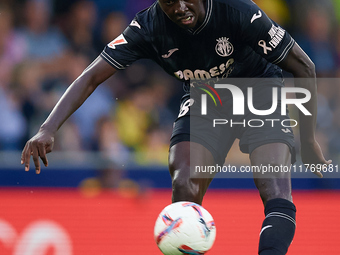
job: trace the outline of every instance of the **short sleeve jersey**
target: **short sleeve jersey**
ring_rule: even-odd
[[[282,70],[276,65],[285,59],[295,42],[285,30],[273,21],[251,0],[206,0],[206,16],[202,24],[194,30],[186,30],[178,26],[170,20],[162,10],[156,1],[152,6],[138,13],[131,23],[120,36],[108,44],[100,55],[115,68],[119,70],[124,69],[139,59],[145,58],[153,60],[158,64],[168,73],[183,81],[204,80],[213,78],[242,77],[273,77],[281,74]]]

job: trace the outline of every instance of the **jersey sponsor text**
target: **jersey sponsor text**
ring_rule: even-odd
[[[183,70],[180,70],[174,73],[177,78],[187,80],[204,80],[216,77],[227,78],[230,73],[231,73],[233,69],[231,66],[234,62],[234,58],[230,58],[226,63],[222,63],[221,65],[213,67],[208,71],[204,70],[200,70],[198,69],[194,71],[187,69]]]

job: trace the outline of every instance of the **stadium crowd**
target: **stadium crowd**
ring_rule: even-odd
[[[117,37],[130,22],[136,12],[152,4],[153,0],[92,0],[1,0],[0,7],[0,151],[16,150],[20,152],[26,141],[36,132],[64,91],[103,49],[105,45]],[[140,61],[108,80],[96,90],[80,109],[66,122],[57,134],[54,151],[91,151],[102,152],[113,162],[121,165],[131,160],[141,165],[155,164],[167,166],[167,156],[172,124],[178,113],[178,105],[182,92],[181,83],[170,77],[151,61]],[[288,30],[315,63],[318,78],[340,78],[340,0],[275,0],[257,0],[256,2],[270,17]],[[318,138],[327,157],[338,158],[340,154],[340,110],[340,87],[334,79],[334,83],[320,81],[318,88],[319,97]]]

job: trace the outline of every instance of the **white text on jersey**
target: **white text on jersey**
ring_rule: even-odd
[[[182,70],[175,72],[175,76],[180,79],[189,80],[204,80],[216,77],[225,78],[227,78],[230,73],[232,72],[233,68],[231,68],[231,66],[234,62],[234,58],[230,58],[226,63],[222,63],[220,66],[216,66],[212,68],[208,71],[202,70],[197,70],[193,71],[188,69]]]
[[[272,25],[272,27],[268,33],[272,39],[269,43],[270,47],[271,46],[275,49],[283,39],[285,34],[285,29],[284,31],[281,27],[277,27],[274,25]]]

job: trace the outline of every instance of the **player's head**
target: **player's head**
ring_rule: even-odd
[[[169,18],[171,20],[176,24],[181,27],[185,29],[192,29],[200,25],[203,21],[205,17],[205,4],[206,0],[158,0],[159,5],[164,12]]]

